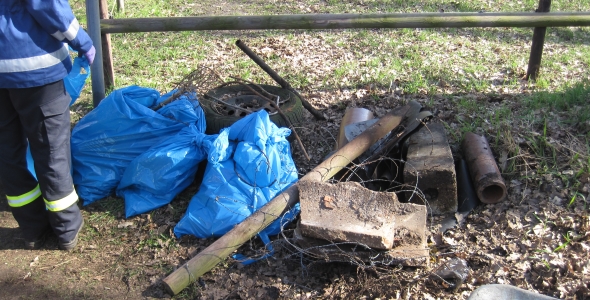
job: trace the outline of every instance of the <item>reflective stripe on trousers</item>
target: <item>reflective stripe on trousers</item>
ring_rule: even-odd
[[[62,211],[77,202],[78,196],[74,189],[69,195],[60,199],[50,201],[44,198],[45,205],[48,210],[54,212]],[[21,207],[26,205],[32,202],[36,199],[41,196],[41,192],[38,184],[34,189],[22,195],[16,196],[7,196],[9,206],[14,207]]]
[[[70,194],[63,198],[55,200],[50,201],[46,199],[44,199],[47,210],[51,211],[52,212],[58,212],[63,210],[69,207],[78,201],[78,196],[75,190],[73,190]]]
[[[7,194],[7,198],[9,206],[14,207],[21,207],[28,204],[32,202],[40,196],[41,196],[41,191],[39,185],[37,185],[34,189],[24,194],[17,196],[8,196]]]

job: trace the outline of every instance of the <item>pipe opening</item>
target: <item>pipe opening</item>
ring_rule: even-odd
[[[491,185],[486,187],[482,190],[481,194],[484,199],[480,199],[484,202],[489,203],[496,203],[500,201],[504,196],[505,193],[503,188],[501,186],[497,185]]]

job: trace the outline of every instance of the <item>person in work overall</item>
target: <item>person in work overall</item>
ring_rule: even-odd
[[[59,249],[71,251],[76,245],[84,221],[77,203],[78,199],[71,176],[69,95],[65,89],[63,80],[72,68],[68,45],[93,63],[95,49],[89,36],[80,26],[67,0],[1,0],[0,6],[0,178],[12,213],[21,229],[26,249],[36,249],[43,245],[46,236],[51,230],[57,235]],[[27,170],[26,151],[29,143],[37,179]]]

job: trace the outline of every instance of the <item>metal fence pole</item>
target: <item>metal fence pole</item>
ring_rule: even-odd
[[[526,79],[536,80],[539,72],[542,58],[543,51],[546,32],[547,27],[536,27],[534,30],[533,37],[529,59],[527,72]],[[539,13],[548,13],[550,10],[551,0],[539,0],[539,6],[536,12]]]
[[[105,96],[105,88],[102,55],[102,47],[100,23],[100,19],[99,0],[86,0],[86,11],[88,26],[88,33],[91,38],[96,50],[95,60],[91,66],[91,78],[93,98],[93,104],[95,108]]]

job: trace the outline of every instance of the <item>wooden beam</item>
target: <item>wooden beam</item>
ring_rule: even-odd
[[[578,13],[566,13],[561,12],[544,14],[532,13],[432,13],[410,14],[314,14],[292,15],[244,16],[214,16],[192,17],[150,18],[106,19],[101,21],[101,28],[103,33],[120,33],[166,31],[225,30],[256,30],[279,29],[331,29],[354,28],[419,28],[470,27],[548,27],[571,26],[590,26],[590,13],[586,12]]]
[[[116,6],[117,12],[122,13],[126,12],[125,11],[124,0],[117,0],[116,2]]]
[[[103,64],[105,87],[106,90],[110,90],[114,89],[115,84],[115,80],[113,64],[112,55],[112,48],[110,34],[106,33],[101,33],[102,51]],[[108,6],[107,0],[100,0],[99,6],[100,10],[100,19],[109,19]]]

